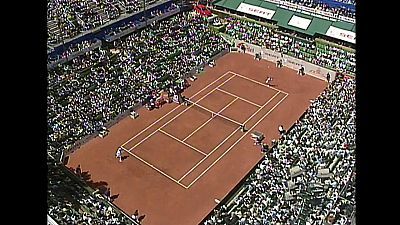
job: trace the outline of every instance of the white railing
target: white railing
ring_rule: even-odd
[[[57,221],[56,223],[55,221],[51,216],[47,214],[47,225],[58,225]]]

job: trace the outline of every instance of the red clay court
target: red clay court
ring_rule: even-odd
[[[94,182],[106,182],[113,195],[119,194],[114,203],[130,215],[137,209],[146,216],[142,223],[146,225],[194,225],[200,223],[203,219],[216,205],[214,199],[223,199],[257,163],[263,156],[259,146],[254,146],[249,134],[256,130],[265,134],[267,143],[271,144],[271,140],[279,138],[278,126],[282,124],[287,129],[298,119],[308,107],[311,99],[315,99],[327,85],[325,81],[309,76],[298,76],[294,70],[286,68],[276,68],[274,63],[263,60],[257,61],[250,55],[238,53],[230,53],[217,60],[216,67],[207,69],[183,94],[194,103],[187,106],[173,103],[165,105],[161,108],[151,111],[141,108],[138,112],[140,116],[134,120],[128,117],[112,127],[109,135],[104,138],[95,138],[70,155],[68,166],[75,168],[79,163],[83,170],[89,172]],[[120,146],[124,147],[127,158],[121,164],[115,157],[115,151]],[[265,85],[266,76],[273,77],[272,86]],[[240,124],[246,124],[247,131],[241,132]]]

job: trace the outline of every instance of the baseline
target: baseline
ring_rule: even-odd
[[[169,179],[178,184],[182,187],[186,189],[190,188],[187,186],[186,186],[178,181],[174,178],[169,175],[156,167],[150,163],[138,156],[131,152],[127,151],[126,152],[134,157],[144,163],[148,166],[155,170]]]
[[[288,93],[279,89],[275,88],[271,86],[269,86],[259,81],[255,80],[251,78],[249,78],[245,76],[238,74],[234,72],[230,71],[233,74],[244,79],[246,79],[253,82],[266,87],[269,88],[273,89],[273,90],[281,92],[287,95],[288,95]]]

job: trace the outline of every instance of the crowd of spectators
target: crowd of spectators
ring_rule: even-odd
[[[318,225],[322,224],[349,225],[355,210],[355,84],[354,79],[338,75],[326,90],[314,101],[301,119],[287,133],[283,134],[273,147],[266,154],[262,161],[247,179],[242,187],[244,191],[234,199],[232,203],[227,203],[215,209],[210,218],[203,225],[229,224],[234,220],[241,225],[292,224]],[[322,172],[325,168],[329,171]]]
[[[137,20],[133,20],[126,22],[125,22],[119,26],[109,28],[109,29],[105,31],[106,35],[111,36],[115,35],[124,31],[128,29],[130,29],[134,28],[145,21],[146,19],[145,17],[141,17],[141,18]],[[159,9],[151,11],[150,12],[147,19],[151,19],[155,17],[158,17],[170,11],[177,9],[179,7],[175,4],[173,2],[170,6],[163,9]]]
[[[351,18],[355,18],[355,10],[351,9],[345,5],[341,5],[341,6],[327,4],[326,2],[318,0],[280,0],[283,1],[288,2],[303,6],[308,7],[312,9],[320,10],[325,12],[329,12],[336,16],[336,17],[341,16],[343,16]],[[345,4],[356,5],[355,0],[335,0],[338,2],[347,3]]]
[[[141,10],[144,6],[142,0],[108,0],[104,1],[92,0],[49,0],[47,4],[48,37],[48,44],[55,45],[61,43],[66,40],[74,37],[86,31],[93,29],[113,20],[120,18],[120,15],[134,13]],[[157,0],[149,1],[144,2],[148,5],[155,3]]]
[[[59,54],[48,54],[48,58],[47,60],[48,64],[56,61],[60,59],[69,57],[72,54],[77,52],[82,51],[90,47],[94,44],[100,40],[96,39],[92,39],[90,40],[85,40],[81,42],[74,44],[71,45],[66,49]]]
[[[333,46],[318,44],[317,43],[317,48],[316,55],[315,59],[313,59],[312,63],[326,67],[329,67],[337,69],[340,71],[349,71],[353,73],[355,73],[356,65],[356,59],[355,52],[352,52],[346,51],[340,48]]]
[[[73,37],[85,31],[92,29],[101,25],[120,16],[120,10],[115,4],[118,0],[99,1],[95,0],[49,0],[47,7],[47,20],[54,24],[56,28],[49,33],[48,42],[51,44],[56,44]]]
[[[72,148],[76,142],[86,136],[91,135],[100,129],[108,122],[137,104],[142,104],[156,98],[161,91],[175,92],[184,88],[181,81],[183,76],[227,47],[222,38],[208,28],[207,23],[202,17],[190,12],[184,12],[159,22],[151,24],[144,29],[133,33],[126,38],[114,41],[110,46],[102,46],[48,71],[49,84],[47,101],[48,105],[48,151],[58,157],[63,151]]]
[[[94,194],[84,187],[74,179],[68,171],[48,156],[47,164],[48,172],[47,202],[48,206],[47,213],[59,224],[67,224],[71,225],[86,224],[113,225],[136,225],[129,218],[116,209],[99,194]]]
[[[226,34],[236,39],[242,40],[247,42],[253,44],[268,48],[282,53],[291,55],[300,59],[322,66],[331,68],[339,71],[355,73],[356,72],[355,53],[343,50],[344,49],[324,44],[317,44],[312,38],[302,38],[296,37],[290,34],[285,34],[274,29],[249,21],[242,20],[237,18],[228,17],[225,20],[227,24],[226,29]]]

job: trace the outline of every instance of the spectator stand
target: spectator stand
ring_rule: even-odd
[[[356,5],[349,4],[339,3],[332,0],[318,0],[312,1],[314,7],[309,7],[309,1],[303,1],[299,0],[294,2],[287,0],[263,0],[265,1],[273,3],[277,5],[278,7],[288,9],[310,15],[333,21],[341,20],[347,22],[352,23],[356,23],[354,10]],[[329,8],[324,10],[320,10],[317,3],[328,3],[333,8],[339,8],[343,6],[347,9],[351,11],[351,16],[345,16],[338,13],[333,10],[329,10]]]
[[[187,79],[193,76],[194,75],[198,74],[202,71],[203,71],[206,65],[208,65],[208,62],[203,62],[201,63],[189,71],[188,73],[184,75],[184,78]],[[226,45],[228,45],[227,48],[226,48],[221,51],[220,52],[216,51],[211,55],[213,55],[210,59],[209,61],[214,60],[216,60],[221,57],[225,55],[230,52],[229,48],[229,44]]]
[[[286,29],[278,29],[271,26],[264,26],[265,23],[263,23],[246,18],[242,20],[242,17],[225,12],[221,14],[223,20],[227,21],[226,26],[226,33],[222,36],[226,36],[228,40],[234,38],[252,44],[268,48],[275,51],[284,53],[306,61],[326,68],[330,70],[332,69],[354,76],[356,67],[355,66],[355,54],[353,49],[330,42],[326,40],[322,41],[318,38],[300,34],[292,31],[289,33],[285,33]],[[320,69],[312,69],[311,73],[320,71]],[[323,47],[323,51],[319,50]]]
[[[349,1],[343,0],[315,0],[316,2],[326,4],[330,7],[335,8],[345,8],[350,10],[354,12],[355,12],[356,8],[356,1],[354,0],[347,0]]]
[[[85,41],[77,43],[70,43],[67,49],[66,49],[62,51],[61,52],[59,48],[57,52],[55,51],[54,51],[50,54],[48,54],[48,62],[47,67],[48,69],[52,69],[56,67],[56,66],[60,64],[65,63],[77,57],[95,49],[100,47],[102,44],[101,40],[100,40],[96,38],[94,39],[89,41]],[[51,60],[51,59],[55,59],[56,60]]]
[[[130,44],[139,40],[144,41],[150,40],[148,32],[139,32],[126,38],[117,41],[112,44],[105,43],[101,47],[78,57],[69,62],[49,71],[49,127],[49,152],[60,155],[66,155],[99,133],[101,127],[109,127],[128,115],[134,106],[133,110],[146,103],[153,94],[161,88],[166,88],[174,80],[183,78],[188,72],[203,64],[226,47],[223,40],[203,26],[204,21],[189,13],[183,14],[162,22],[163,29],[155,31],[161,33],[156,37],[161,37],[170,32],[168,28],[184,23],[189,19],[194,21],[190,25],[179,29],[191,29],[192,34],[201,33],[206,36],[191,36],[192,41],[203,48],[192,46],[185,46],[185,66],[177,68],[177,53],[169,50],[177,49],[172,46],[168,47],[169,56],[158,59],[156,55],[146,64],[140,63],[141,57],[130,58],[125,52],[132,51],[137,53],[150,51],[147,46],[135,46],[134,50]],[[162,47],[163,39],[157,38],[151,40],[154,46]],[[135,90],[135,83],[144,83],[146,92]],[[105,94],[112,97],[112,105],[109,101],[103,102]],[[171,35],[174,39],[185,38],[185,35]],[[183,71],[171,74],[170,67]],[[134,70],[138,75],[132,78],[129,72]],[[144,70],[153,73],[152,79]],[[160,85],[154,85],[153,78],[157,81]],[[122,91],[127,89],[131,91]]]
[[[262,52],[262,58],[275,63],[278,59],[282,59],[283,54],[283,66],[290,68],[297,71],[299,67],[303,65],[305,69],[305,73],[323,80],[325,80],[325,75],[329,72],[331,75],[336,73],[332,70],[325,68],[319,66],[285,54],[265,48],[235,39],[235,46],[243,45],[244,43],[246,50],[247,54],[255,55],[255,53]]]
[[[259,169],[259,165],[266,159],[262,157],[256,164],[249,172],[246,176],[244,176],[234,188],[227,194],[225,198],[221,200],[216,206],[213,211],[212,211],[204,218],[200,224],[207,224],[207,221],[210,221],[212,216],[216,215],[223,216],[220,218],[224,218],[222,223],[215,223],[218,224],[236,224],[237,221],[234,218],[232,212],[237,209],[244,205],[237,203],[238,198],[246,193],[250,193],[251,189],[249,189],[249,185],[251,182],[251,176],[256,173]],[[277,141],[273,141],[272,146],[270,146],[270,149],[276,148],[279,140]],[[287,134],[294,127],[297,125],[295,123],[287,130]],[[305,116],[306,112],[304,112],[299,120]]]
[[[102,29],[100,38],[108,42],[112,42],[122,37],[130,34],[147,26],[147,24],[167,18],[176,14],[180,12],[180,8],[171,1],[158,2],[151,6],[146,10],[135,13],[129,17],[121,20],[109,26]]]
[[[170,4],[173,0],[162,0],[158,1],[157,0],[153,1],[146,1],[144,7],[141,6],[144,4],[139,4],[137,7],[137,11],[135,11],[121,15],[116,19],[109,20],[101,25],[89,30],[80,33],[69,38],[64,39],[59,41],[55,44],[48,44],[48,46],[57,49],[67,49],[70,43],[78,43],[83,41],[92,39],[97,38],[102,39],[104,36],[103,31],[109,29],[107,28],[114,25],[112,24],[118,23],[124,20],[129,20],[130,17],[134,17],[136,14],[140,14],[149,9],[151,9],[155,6],[166,4]],[[121,8],[125,8],[121,5],[125,5],[127,3],[120,3],[124,1],[131,2],[137,4],[136,0],[131,1],[129,0],[116,0],[121,7]]]
[[[61,164],[54,161],[49,157],[47,160],[47,165],[49,172],[48,195],[48,223],[57,224],[116,224],[139,225],[139,223],[131,219],[132,218],[106,199],[90,187],[75,174],[72,171]]]
[[[228,209],[226,204],[219,206],[204,224],[209,225],[226,224],[226,218],[238,216],[239,224],[316,224],[323,225],[332,224],[349,225],[354,217],[355,205],[355,127],[340,125],[354,117],[355,107],[355,80],[338,75],[337,79],[314,101],[300,120],[290,128],[288,133],[281,137],[277,143],[257,167],[244,184],[248,191],[242,191],[234,201],[241,208]],[[328,169],[331,176],[321,178],[319,170]]]

